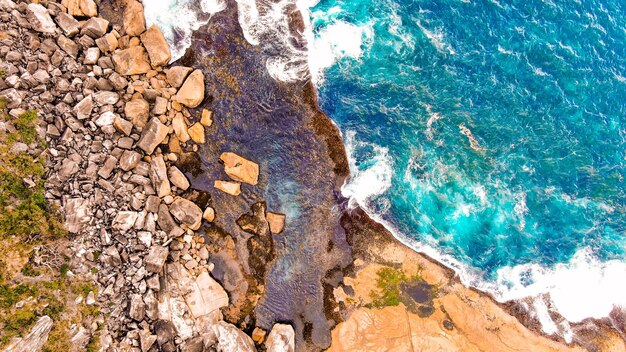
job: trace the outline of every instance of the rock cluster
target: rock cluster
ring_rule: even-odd
[[[230,298],[211,275],[210,253],[202,238],[195,233],[205,221],[214,221],[216,210],[189,196],[190,183],[185,173],[175,165],[181,151],[198,151],[197,144],[206,143],[205,130],[213,124],[211,111],[189,111],[201,104],[205,96],[204,74],[201,70],[180,66],[164,68],[172,58],[169,47],[157,25],[146,28],[142,3],[136,0],[126,0],[122,26],[116,26],[98,15],[98,5],[92,0],[43,1],[29,4],[0,0],[0,70],[0,96],[6,98],[11,115],[27,109],[37,110],[44,123],[38,133],[48,141],[46,198],[63,212],[67,229],[76,238],[77,252],[71,268],[77,275],[96,269],[100,289],[97,296],[101,312],[109,317],[102,331],[81,331],[85,335],[100,334],[101,348],[128,351],[200,351],[211,348],[223,351],[251,351],[256,349],[254,341],[236,327],[222,320],[221,308],[228,306]],[[221,158],[227,175],[234,181],[216,181],[215,187],[234,196],[241,192],[241,182],[256,186],[259,174],[258,165],[233,153],[224,153]],[[293,329],[288,325],[269,335],[267,350],[293,351]],[[33,352],[41,348],[52,325],[46,316],[21,343],[31,343]],[[273,233],[282,232],[284,215],[268,213],[266,223]]]

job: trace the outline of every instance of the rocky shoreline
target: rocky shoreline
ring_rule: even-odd
[[[0,70],[0,96],[6,98],[8,114],[16,117],[28,110],[36,110],[42,120],[38,133],[46,140],[46,200],[60,209],[71,237],[67,248],[72,275],[94,282],[99,289],[82,298],[99,308],[97,323],[86,319],[71,332],[72,350],[84,351],[96,335],[100,351],[321,351],[429,350],[496,351],[624,350],[624,319],[618,311],[612,321],[589,321],[576,325],[574,342],[567,346],[560,336],[543,337],[538,320],[517,304],[501,305],[486,295],[462,286],[452,271],[407,248],[359,209],[349,209],[339,190],[350,171],[339,131],[319,109],[313,84],[287,84],[274,81],[263,68],[267,53],[245,42],[238,23],[235,1],[196,32],[185,57],[170,65],[170,48],[156,25],[147,28],[139,0],[74,0],[30,2],[0,0]],[[27,334],[0,347],[8,351],[36,351],[44,349],[55,320],[42,314]],[[15,127],[3,122],[3,131]]]

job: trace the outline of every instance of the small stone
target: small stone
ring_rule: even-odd
[[[172,120],[172,127],[176,136],[180,142],[186,142],[191,138],[189,135],[187,125],[185,121],[184,117],[181,113],[177,113]]]
[[[96,65],[100,56],[100,49],[96,47],[90,47],[92,48],[88,48],[85,52],[85,57],[83,61],[84,65]]]
[[[234,196],[238,196],[241,192],[241,184],[238,182],[216,180],[214,183],[214,187],[226,193]]]
[[[203,217],[206,221],[211,222],[213,222],[215,218],[215,212],[213,208],[211,207],[207,207],[203,213]]]
[[[170,48],[165,38],[159,28],[159,27],[153,24],[150,28],[141,35],[141,40],[148,53],[153,68],[167,65],[171,58]]]
[[[141,154],[137,152],[130,150],[125,150],[120,158],[119,163],[120,168],[125,171],[129,171],[133,169],[138,165],[141,160]]]
[[[67,3],[68,13],[73,16],[80,17],[93,17],[98,15],[96,3],[92,0],[68,0]]]
[[[79,33],[80,29],[80,23],[72,16],[65,13],[59,13],[55,19],[57,24],[63,31],[66,36],[71,37]]]
[[[90,95],[81,100],[74,108],[73,111],[77,119],[81,120],[89,117],[92,111],[93,107],[93,100],[91,96],[92,95]]]
[[[63,49],[66,53],[74,58],[78,57],[79,48],[78,44],[77,44],[72,40],[62,35],[57,38],[57,43],[61,49]]]
[[[127,75],[144,74],[150,71],[151,67],[148,61],[147,53],[143,47],[139,46],[135,46],[124,50],[118,50],[114,52],[112,58],[117,72],[122,75]]]
[[[93,94],[93,98],[96,103],[100,106],[107,105],[114,105],[118,102],[119,98],[119,97],[118,93],[113,92],[109,91],[101,91]]]
[[[267,334],[267,333],[265,330],[258,327],[255,327],[255,328],[252,333],[252,339],[258,344],[264,343],[263,342],[264,340]]]
[[[163,270],[169,251],[167,247],[164,247],[156,245],[151,247],[149,252],[147,256],[145,257],[144,262],[145,262],[147,271],[155,273],[159,273]]]
[[[100,127],[109,126],[113,124],[114,123],[117,116],[116,114],[110,111],[104,111],[106,112],[102,113],[98,119],[96,119],[95,124]]]
[[[193,125],[187,130],[190,137],[193,141],[199,144],[204,144],[205,142],[205,137],[204,128],[201,123],[196,123]]]
[[[83,24],[81,31],[81,35],[86,35],[94,39],[102,37],[107,31],[109,23],[106,19],[98,17],[92,17]]]
[[[124,110],[127,119],[128,119],[136,126],[141,128],[145,127],[148,120],[149,114],[149,106],[148,102],[140,98],[136,98],[138,99],[133,99],[126,103]]]
[[[184,174],[175,166],[171,166],[168,170],[168,177],[172,184],[178,188],[183,191],[188,189],[190,185],[189,182]]]
[[[162,156],[152,158],[150,164],[150,168],[149,175],[157,194],[161,198],[166,196],[171,193],[171,188],[164,160]]]
[[[132,123],[122,118],[118,115],[116,115],[113,125],[118,131],[128,136],[130,135],[132,131],[133,125]]]
[[[130,304],[129,316],[133,319],[137,321],[141,321],[144,319],[145,313],[145,305],[143,301],[142,296],[138,294],[136,294],[132,296]]]
[[[144,129],[141,136],[139,142],[138,140],[137,146],[143,150],[149,155],[153,153],[154,149],[168,136],[169,128],[160,122],[158,118],[154,117],[149,122]]]
[[[138,216],[137,212],[129,211],[119,211],[115,218],[111,227],[116,230],[123,231],[127,231],[133,227]]]
[[[271,233],[276,234],[278,234],[282,232],[284,228],[285,224],[285,220],[286,216],[284,214],[280,214],[271,212],[267,212],[266,217],[266,219],[269,224],[270,229]]]
[[[200,123],[204,126],[206,127],[210,127],[211,126],[213,122],[212,117],[212,112],[206,109],[203,109]]]
[[[152,113],[156,115],[161,115],[166,113],[167,111],[167,99],[166,99],[162,97],[156,97],[154,106],[152,110]]]
[[[291,325],[283,324],[274,324],[265,344],[266,350],[268,352],[295,352],[295,333],[293,328]]]
[[[103,37],[96,39],[96,44],[101,51],[106,54],[112,52],[117,49],[118,45],[118,41],[114,34],[112,33],[108,33],[103,36]]]

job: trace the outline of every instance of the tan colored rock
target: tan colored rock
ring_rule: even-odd
[[[226,193],[234,196],[238,196],[241,192],[241,184],[237,182],[228,181],[216,180],[214,183],[214,187]]]
[[[175,66],[165,70],[167,82],[173,87],[178,88],[184,83],[185,79],[191,72],[193,68],[182,66]]]
[[[253,352],[256,351],[253,340],[247,335],[233,325],[222,321],[212,327],[214,333],[217,338],[217,351],[223,351]]]
[[[280,214],[271,212],[267,212],[266,216],[266,220],[268,221],[271,233],[276,234],[278,234],[282,232],[284,228],[286,216],[284,214]]]
[[[203,271],[191,286],[188,292],[184,297],[186,302],[190,309],[192,315],[196,318],[198,318],[212,314],[220,309],[220,308],[228,306],[228,296],[226,292],[219,283],[214,280],[206,271]]]
[[[117,130],[127,136],[129,136],[130,135],[132,131],[133,125],[132,123],[122,118],[118,115],[116,115],[113,125],[116,129]]]
[[[183,225],[193,230],[199,229],[201,225],[203,212],[196,204],[186,199],[182,198],[177,198],[170,206],[169,210],[172,215]]]
[[[141,40],[148,53],[152,67],[158,67],[167,65],[171,58],[171,53],[170,48],[158,26],[153,24],[150,28],[141,35]]]
[[[143,130],[142,134],[137,144],[137,146],[143,150],[149,155],[153,153],[155,148],[164,141],[167,136],[169,132],[169,128],[160,122],[158,118],[154,117],[149,122]]]
[[[185,121],[184,117],[181,113],[177,113],[172,120],[172,125],[174,132],[178,139],[182,142],[186,142],[191,138],[189,135],[186,122]]]
[[[149,106],[148,102],[140,98],[136,98],[138,99],[133,99],[126,103],[124,109],[125,117],[131,121],[133,125],[141,128],[145,127],[148,120],[149,114]]]
[[[202,114],[202,116],[200,122],[203,126],[208,127],[210,127],[211,126],[213,122],[212,117],[213,113],[210,111],[206,109],[203,109]]]
[[[202,70],[194,70],[185,81],[182,86],[176,94],[175,99],[182,104],[190,108],[195,108],[203,101],[204,97],[205,88],[204,83],[204,76]]]
[[[118,50],[113,53],[112,59],[115,65],[116,72],[122,75],[127,75],[144,74],[151,70],[151,67],[149,63],[147,54],[144,48],[140,46],[136,46],[123,50]]]
[[[71,37],[79,33],[80,29],[80,24],[75,18],[68,14],[64,13],[59,13],[55,18],[56,23],[63,31],[66,36]]]
[[[251,336],[253,340],[254,341],[258,344],[260,345],[264,341],[267,334],[267,333],[264,329],[257,327],[254,329]]]
[[[63,0],[68,2],[66,6],[70,15],[77,17],[93,17],[98,15],[97,7],[96,3],[92,0]]]
[[[116,37],[113,33],[108,33],[101,37],[99,38],[95,41],[98,47],[102,52],[106,54],[112,52],[118,48],[118,41]]]
[[[211,222],[213,222],[215,219],[215,212],[213,208],[211,207],[207,207],[203,213],[203,217],[206,221]]]
[[[9,345],[5,347],[4,352],[20,352],[41,351],[48,340],[49,334],[53,327],[53,321],[49,316],[45,315],[37,319],[36,322],[25,337],[18,337],[11,340]]]
[[[146,28],[144,13],[144,9],[142,3],[138,1],[134,0],[129,0],[125,8],[123,15],[123,25],[124,31],[127,35],[132,36],[137,36],[144,32]]]
[[[184,174],[175,166],[172,166],[168,168],[168,177],[171,183],[175,186],[181,190],[186,190],[189,188],[190,184],[188,180]]]
[[[205,142],[205,137],[204,128],[200,123],[196,123],[188,129],[188,133],[191,139],[195,142],[199,144],[204,144]]]
[[[92,17],[83,24],[80,32],[82,36],[83,35],[87,35],[92,38],[95,39],[102,37],[106,32],[108,28],[109,22],[105,19],[98,17]]]
[[[220,160],[224,161],[225,170],[226,174],[234,180],[254,185],[258,184],[259,169],[259,165],[232,152],[225,152],[220,155]]]
[[[55,32],[56,26],[51,17],[47,9],[41,5],[36,3],[30,3],[26,8],[26,16],[33,29],[39,32],[44,33],[52,34]]]
[[[283,324],[274,324],[271,331],[266,340],[265,345],[267,352],[295,352],[295,333],[293,328],[291,325]]]
[[[162,156],[153,157],[150,164],[149,176],[152,182],[154,188],[157,193],[158,197],[162,198],[166,196],[171,194],[171,190],[170,181],[167,172],[166,165]]]
[[[119,211],[113,221],[111,228],[116,230],[123,231],[127,231],[133,227],[137,218],[138,214],[137,212],[129,211]]]

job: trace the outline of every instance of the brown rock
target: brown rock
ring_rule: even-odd
[[[166,113],[167,111],[167,104],[168,100],[162,97],[158,96],[155,98],[155,102],[152,111],[153,114],[157,115],[161,115]]]
[[[188,189],[190,185],[189,182],[183,173],[175,166],[171,166],[168,170],[168,177],[171,183],[178,188],[183,191]]]
[[[87,35],[94,39],[102,37],[106,33],[109,23],[107,20],[99,17],[93,17],[86,21],[83,25],[81,31],[81,35]]]
[[[47,9],[41,5],[36,3],[31,3],[27,5],[26,12],[26,16],[33,29],[39,32],[52,34],[55,32],[56,26],[51,17]]]
[[[141,128],[145,127],[148,120],[149,112],[149,106],[148,102],[140,98],[136,98],[138,99],[133,99],[125,104],[124,111],[126,118],[130,120],[134,125]]]
[[[212,112],[206,109],[203,109],[202,114],[202,116],[200,122],[203,126],[208,127],[210,127],[211,126],[213,122],[212,117]]]
[[[203,213],[203,217],[206,221],[211,222],[213,222],[215,218],[215,212],[213,208],[211,207],[207,207]]]
[[[232,152],[225,152],[220,155],[220,160],[224,161],[225,170],[226,174],[234,180],[254,185],[258,184],[259,168],[258,164],[248,160]]]
[[[182,224],[193,230],[199,229],[201,225],[203,212],[196,204],[186,199],[182,198],[177,198],[171,205],[169,209],[170,213]]]
[[[133,125],[132,123],[124,119],[119,116],[116,116],[113,125],[118,131],[128,136],[131,134]]]
[[[71,16],[80,17],[93,17],[98,15],[96,3],[92,0],[67,0],[67,6],[68,12]]]
[[[161,198],[171,194],[171,189],[170,182],[168,178],[166,166],[164,160],[162,156],[152,158],[150,163],[150,167],[149,176],[157,193],[157,195]]]
[[[234,196],[238,196],[241,192],[241,184],[237,182],[228,181],[216,180],[214,183],[214,187],[226,193]]]
[[[133,227],[137,218],[138,214],[137,212],[129,211],[119,211],[113,221],[111,228],[121,231],[127,231]]]
[[[252,339],[258,344],[264,343],[263,342],[264,340],[267,334],[267,333],[264,329],[257,327],[256,326],[252,333]]]
[[[197,107],[201,103],[204,98],[204,92],[205,88],[204,83],[204,76],[201,70],[194,70],[185,81],[182,86],[176,94],[175,99],[182,104],[188,107],[192,108]]]
[[[80,120],[85,119],[89,117],[92,111],[93,107],[93,100],[91,96],[92,95],[90,95],[81,100],[74,108],[73,111],[78,119]]]
[[[159,245],[153,245],[144,260],[146,267],[147,271],[155,273],[159,273],[163,270],[169,251],[167,247],[157,246]]]
[[[191,139],[195,142],[199,144],[204,144],[205,142],[205,137],[204,128],[200,123],[196,123],[188,129],[188,133]]]
[[[147,53],[143,47],[139,46],[135,46],[124,50],[119,50],[114,52],[112,57],[116,70],[119,74],[126,75],[144,74],[151,70],[151,67],[148,61]]]
[[[179,66],[175,66],[165,70],[166,76],[167,81],[172,87],[179,88],[183,83],[185,79],[193,69],[189,67]]]
[[[80,23],[72,16],[65,13],[59,13],[55,18],[57,24],[63,31],[66,36],[71,37],[79,33],[80,29]]]
[[[127,171],[129,171],[133,169],[138,165],[141,160],[141,154],[137,152],[129,150],[125,150],[120,158],[119,162],[119,166],[122,170]]]
[[[184,117],[181,113],[177,113],[172,120],[172,126],[175,134],[178,139],[182,142],[186,142],[191,138],[189,135],[186,122],[185,121]]]
[[[108,53],[112,52],[117,49],[118,45],[118,41],[116,37],[113,33],[108,33],[103,36],[103,37],[96,39],[96,43],[99,49],[104,53]]]
[[[271,212],[267,212],[266,216],[266,220],[267,220],[269,224],[270,230],[273,234],[278,234],[282,232],[284,228],[286,216],[284,214],[280,214]]]
[[[123,25],[124,31],[127,35],[132,36],[137,36],[144,32],[146,28],[143,5],[139,2],[134,0],[129,0],[127,4],[123,14]]]
[[[129,315],[131,318],[137,321],[141,321],[144,319],[145,315],[145,304],[143,300],[141,295],[137,294],[136,294],[132,296],[130,304]]]
[[[143,150],[149,155],[153,153],[155,148],[168,136],[169,128],[160,122],[158,118],[154,117],[149,122],[144,129],[141,136],[139,142],[138,140],[137,146]]]
[[[72,40],[62,35],[57,38],[57,43],[61,49],[63,49],[66,53],[74,58],[78,57],[79,48],[78,44],[77,44]]]
[[[168,44],[158,26],[153,24],[150,28],[141,35],[141,40],[148,53],[152,67],[158,67],[167,65],[171,58],[171,52]]]

